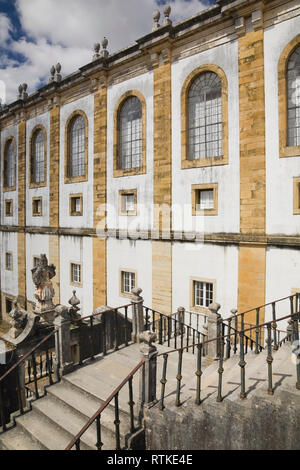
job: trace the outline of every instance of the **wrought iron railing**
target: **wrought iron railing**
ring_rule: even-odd
[[[185,309],[178,309],[178,311],[173,313],[172,316],[176,319],[189,326],[192,327],[198,331],[202,331],[199,329],[203,328],[207,329],[208,324],[208,320],[209,314],[207,314],[200,312],[192,312]],[[202,319],[203,321],[200,320]]]
[[[174,345],[175,349],[179,344],[182,349],[184,345],[188,347],[191,345],[191,352],[195,354],[195,344],[202,342],[206,338],[205,334],[197,330],[189,325],[182,322],[182,317],[176,318],[161,313],[148,307],[144,307],[145,329],[151,331],[157,335],[156,341],[161,345],[165,344],[169,347]]]
[[[132,434],[138,429],[139,423],[136,427],[136,420],[134,414],[133,387],[133,378],[138,370],[143,366],[145,361],[143,360],[139,362],[139,363],[122,382],[111,394],[108,398],[100,407],[96,412],[87,422],[81,430],[72,440],[64,450],[70,450],[74,447],[78,450],[80,450],[81,440],[85,432],[96,422],[96,435],[97,439],[96,446],[97,450],[102,450],[104,443],[102,442],[101,425],[101,417],[106,408],[114,401],[115,422],[114,420],[115,430],[115,436],[116,450],[121,450],[120,420],[119,397],[120,392],[128,383],[128,389],[129,403],[128,401],[130,420],[130,433]]]

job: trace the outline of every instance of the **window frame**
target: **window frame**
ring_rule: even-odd
[[[215,65],[212,64],[208,65],[203,65],[193,70],[186,78],[181,91],[181,169],[186,169],[228,164],[228,84],[226,76],[223,70]],[[221,81],[222,90],[221,94],[222,98],[222,156],[201,158],[197,159],[189,159],[189,94],[190,88],[196,78],[204,72],[209,72],[216,73],[219,77]]]
[[[114,134],[113,155],[114,167],[113,174],[114,178],[119,177],[135,175],[144,174],[146,173],[146,102],[144,96],[139,92],[135,90],[131,90],[123,94],[116,104],[114,114]],[[141,103],[142,109],[142,145],[141,166],[137,168],[121,169],[119,168],[120,154],[120,112],[125,102],[128,98],[133,96],[137,97]]]
[[[122,216],[137,216],[137,189],[132,189],[127,190],[119,190],[119,215]],[[123,208],[122,200],[124,196],[129,195],[131,195],[131,193],[134,197],[134,209],[131,211],[124,211]]]
[[[4,216],[7,217],[13,217],[14,214],[12,213],[14,212],[13,209],[13,199],[5,199],[5,207]],[[7,209],[9,203],[11,207],[11,212],[8,212]]]
[[[192,191],[191,197],[192,199],[192,216],[197,216],[202,215],[209,216],[214,216],[218,215],[218,183],[210,183],[206,184],[202,184],[192,185],[191,189]],[[214,207],[211,209],[200,209],[202,210],[197,209],[197,193],[202,190],[213,190],[213,195]]]
[[[300,215],[300,176],[298,177],[294,177],[293,180],[293,215]]]
[[[2,177],[2,191],[5,192],[16,191],[16,183],[17,185],[16,178],[16,171],[17,151],[16,140],[14,136],[8,136],[5,140],[3,147],[3,155],[2,160],[3,164]],[[14,148],[14,185],[12,186],[6,186],[5,170],[6,152],[7,146],[10,141],[12,141]]]
[[[191,277],[190,280],[190,310],[193,311],[201,313],[209,313],[210,311],[208,307],[200,306],[195,305],[195,300],[194,302],[195,297],[194,284],[196,282],[208,283],[213,285],[213,298],[212,302],[215,302],[216,296],[216,280],[207,278]]]
[[[32,200],[32,216],[35,217],[41,217],[43,214],[43,208],[42,197],[33,197]],[[40,212],[35,212],[35,203],[37,202],[40,201]]]
[[[70,114],[66,122],[65,127],[65,133],[64,150],[65,154],[64,167],[64,183],[69,184],[79,182],[83,182],[88,181],[88,119],[84,111],[80,110],[76,110]],[[84,148],[84,168],[85,170],[84,175],[71,177],[69,173],[70,153],[70,128],[75,117],[79,115],[83,117],[85,125]]]
[[[288,106],[287,97],[288,97],[287,90],[287,69],[289,60],[291,55],[297,47],[300,47],[300,34],[298,34],[284,49],[280,57],[278,64],[278,105],[279,121],[278,119],[279,127],[279,156],[280,158],[300,156],[300,146],[287,146],[288,138],[288,115],[287,110]]]
[[[78,287],[82,287],[83,283],[83,276],[82,267],[82,263],[80,262],[71,261],[70,264],[70,285]],[[73,273],[72,266],[75,265],[80,266],[80,282],[74,281],[73,278]]]
[[[120,268],[119,275],[119,295],[122,297],[131,298],[132,296],[131,292],[124,292],[123,289],[123,273],[127,273],[134,274],[135,278],[135,286],[132,288],[136,288],[137,286],[137,271],[127,268]]]
[[[29,150],[30,154],[29,163],[29,188],[31,189],[35,188],[44,187],[47,185],[47,132],[44,126],[39,124],[33,128],[30,135],[29,144]],[[42,182],[34,182],[33,179],[33,173],[32,169],[33,169],[34,147],[34,140],[35,135],[38,131],[42,131],[43,132],[44,140],[44,181]]]
[[[6,251],[5,254],[5,270],[7,271],[11,271],[12,273],[13,269],[13,252],[11,251]],[[8,254],[11,260],[11,266],[10,268],[7,262],[8,258],[7,256]]]
[[[83,194],[81,193],[77,193],[79,194],[70,194],[69,197],[69,214],[71,217],[78,216],[82,216],[83,214]],[[79,198],[80,200],[80,211],[78,212],[74,211],[73,208],[73,200]]]

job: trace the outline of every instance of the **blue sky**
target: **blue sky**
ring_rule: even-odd
[[[0,96],[3,102],[10,103],[16,99],[18,84],[28,82],[28,90],[30,94],[40,86],[48,81],[51,66],[59,61],[62,65],[62,74],[66,75],[73,72],[79,67],[91,61],[93,53],[93,44],[102,40],[105,35],[109,41],[108,51],[114,52],[133,43],[136,39],[151,31],[153,22],[152,15],[154,9],[159,8],[161,12],[161,21],[163,21],[162,9],[164,4],[168,3],[172,6],[171,19],[175,23],[191,16],[214,4],[216,0],[60,0],[0,0]]]

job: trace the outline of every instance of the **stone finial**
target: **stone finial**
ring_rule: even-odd
[[[18,88],[18,99],[22,99],[23,87],[23,86],[21,83]]]
[[[24,100],[28,98],[27,87],[28,87],[26,83],[22,84],[20,84],[18,88],[18,99],[23,100]]]
[[[171,11],[171,6],[169,5],[165,5],[163,9],[164,14],[165,18],[163,24],[163,26],[172,25],[172,21],[169,18]]]
[[[27,319],[27,314],[24,310],[19,310],[18,306],[17,301],[13,301],[13,308],[9,314],[9,316],[13,319],[10,321],[11,327],[11,328],[9,332],[9,335],[14,339],[18,338],[23,331],[26,325]]]
[[[217,314],[218,314],[218,312],[221,307],[221,305],[217,303],[214,302],[209,305],[209,309],[212,313]]]
[[[56,70],[54,65],[53,64],[50,70],[51,78],[50,76],[49,83],[51,83],[55,81],[55,72]]]
[[[63,305],[57,305],[55,308],[56,317],[59,317],[64,320],[70,320],[69,310],[68,307],[67,307]]]
[[[142,298],[140,294],[142,293],[142,289],[137,287],[137,288],[132,289],[131,293],[133,296],[135,301],[136,300],[142,300]]]
[[[159,22],[160,16],[160,12],[157,8],[153,13],[153,17],[154,23],[152,28],[152,32],[153,31],[157,30],[160,26]]]
[[[101,57],[105,58],[109,56],[109,53],[107,49],[108,43],[108,39],[105,37],[104,37],[101,43],[103,49],[102,49],[101,53]]]
[[[236,308],[232,308],[234,309],[231,309],[231,312],[233,316],[237,316],[236,315],[238,311]]]
[[[73,290],[73,294],[71,298],[70,298],[68,302],[71,306],[69,309],[70,320],[73,322],[80,319],[81,317],[81,315],[77,312],[81,309],[78,307],[81,301],[77,298],[76,294],[76,290]]]
[[[93,60],[97,60],[100,56],[100,43],[95,43],[94,46],[94,51]]]
[[[155,340],[156,340],[157,336],[155,332],[152,332],[148,330],[146,330],[139,334],[139,337],[140,343],[147,343],[150,347]]]

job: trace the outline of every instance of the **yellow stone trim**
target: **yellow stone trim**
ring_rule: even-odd
[[[17,153],[18,157],[17,161],[18,167],[18,225],[22,227],[26,226],[26,121],[21,121],[18,126],[18,151]]]
[[[50,111],[50,159],[49,182],[50,187],[49,202],[49,209],[50,227],[55,228],[59,228],[59,178],[60,172],[59,168],[60,160],[60,107],[56,107]]]
[[[295,215],[299,215],[300,213],[300,177],[294,177],[293,182],[293,214]]]
[[[17,233],[18,247],[18,300],[21,308],[26,308],[26,251],[26,242],[25,233]]]
[[[146,102],[144,96],[138,91],[134,90],[130,90],[121,96],[117,103],[115,107],[114,116],[114,131],[113,154],[114,166],[113,177],[119,177],[137,175],[146,173]],[[136,96],[140,100],[142,107],[142,163],[141,167],[137,168],[125,169],[120,169],[119,166],[120,139],[119,118],[120,111],[124,102],[131,96]]]
[[[137,189],[130,189],[126,190],[120,190],[119,193],[119,216],[137,216]],[[122,196],[127,195],[129,194],[133,194],[134,198],[134,210],[130,211],[123,211],[122,206]]]
[[[2,187],[2,191],[5,192],[15,191],[16,189],[16,169],[17,155],[17,151],[16,140],[14,136],[11,136],[7,137],[4,143],[3,148],[2,160],[3,164],[2,180],[3,182]],[[5,169],[6,150],[7,146],[10,141],[13,141],[14,147],[14,156],[15,162],[14,169],[14,182],[15,182],[14,186],[10,187],[6,187],[5,184]]]
[[[56,275],[53,279],[52,281],[55,292],[55,296],[53,300],[54,304],[56,305],[60,303],[60,237],[56,235],[50,235],[49,238],[49,262],[50,264],[54,264],[56,268]]]
[[[200,215],[211,216],[218,215],[218,183],[209,183],[211,184],[206,184],[192,185],[192,216],[196,216]],[[197,208],[196,195],[199,190],[211,190],[209,189],[213,190],[214,201],[214,205],[213,209],[211,209],[197,210]]]
[[[287,112],[287,67],[290,56],[299,45],[300,47],[300,34],[298,34],[285,48],[282,53],[279,60],[278,65],[278,96],[279,118],[279,157],[287,157],[300,156],[300,146],[287,146],[287,129],[288,125]]]
[[[29,160],[29,187],[30,189],[34,188],[43,187],[47,185],[47,132],[44,126],[39,124],[32,129],[29,140],[29,155],[30,153]],[[42,182],[37,183],[32,181],[32,176],[33,154],[33,139],[35,134],[38,130],[42,130],[44,137],[44,181]]]
[[[216,279],[212,279],[196,277],[192,276],[191,278],[190,276],[190,310],[201,313],[205,313],[207,314],[210,312],[208,307],[198,306],[195,305],[194,298],[194,281],[198,282],[209,283],[213,284],[213,302],[216,302],[217,297],[216,294]]]
[[[64,180],[65,184],[87,181],[88,179],[88,119],[84,111],[80,110],[75,110],[68,118],[66,122],[65,128],[64,147],[65,158],[64,161]],[[69,161],[70,157],[69,136],[69,130],[72,120],[78,115],[83,116],[85,124],[85,136],[84,140],[85,158],[85,171],[83,176],[71,177],[69,175]]]
[[[228,164],[228,84],[226,76],[223,70],[218,65],[207,64],[198,67],[191,72],[186,79],[183,85],[181,93],[181,168],[185,169]],[[223,155],[220,157],[211,157],[192,160],[188,159],[188,146],[189,138],[188,131],[189,127],[188,96],[190,88],[196,77],[205,72],[214,72],[220,77],[222,85],[222,135]]]

